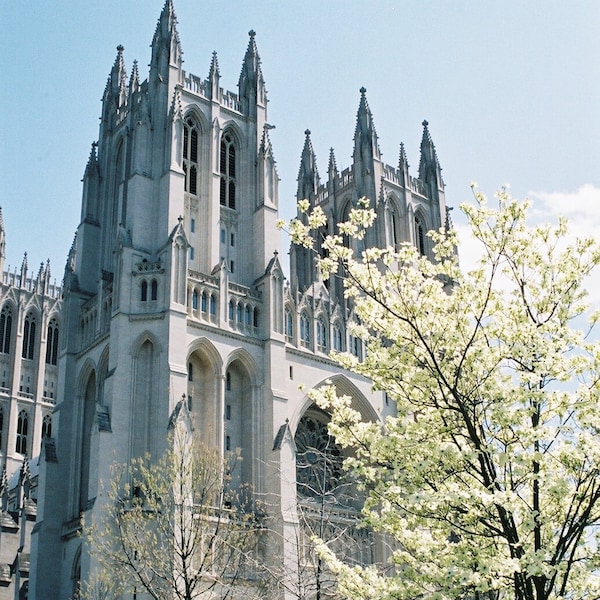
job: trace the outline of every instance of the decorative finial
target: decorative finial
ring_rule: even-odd
[[[423,120],[422,124],[424,127],[428,127],[428,123],[429,124],[427,120]]]
[[[366,92],[366,88],[364,86],[360,88],[360,94],[364,96]]]
[[[124,46],[120,44],[116,48],[118,52],[121,53],[124,51]]]
[[[305,133],[306,136],[309,136],[311,133],[312,132],[308,129],[306,129],[304,133]]]
[[[253,30],[250,30],[248,33],[251,39],[254,39],[256,34],[257,33]]]

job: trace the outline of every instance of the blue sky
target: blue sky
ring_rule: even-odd
[[[174,0],[186,71],[206,77],[213,49],[217,51],[223,87],[235,91],[250,28],[255,30],[269,97],[269,121],[277,127],[270,133],[278,165],[282,217],[293,215],[297,171],[306,127],[310,129],[322,177],[326,172],[329,148],[334,147],[339,169],[349,166],[360,87],[365,85],[385,161],[396,165],[400,142],[405,143],[412,174],[417,174],[422,120],[427,118],[443,169],[449,206],[472,199],[468,183],[474,179],[488,194],[507,181],[516,197],[530,196],[534,200],[537,218],[553,219],[558,212],[569,216],[578,232],[599,233],[600,222],[600,1],[433,1],[396,2],[379,0],[227,2]],[[3,34],[0,43],[0,199],[7,233],[7,264],[18,267],[26,250],[32,270],[49,257],[54,275],[60,283],[69,246],[80,218],[81,180],[92,141],[97,138],[102,93],[119,44],[123,44],[128,73],[135,58],[139,61],[141,77],[147,76],[151,40],[164,0],[52,0],[0,1]],[[460,213],[453,211],[454,221],[461,228]]]

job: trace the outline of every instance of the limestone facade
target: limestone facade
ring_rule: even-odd
[[[212,58],[207,79],[185,72],[173,3],[166,0],[152,42],[149,75],[142,80],[136,62],[127,75],[123,48],[119,46],[103,95],[98,142],[93,142],[83,181],[81,222],[66,263],[62,304],[55,300],[60,333],[56,402],[50,438],[41,446],[37,521],[33,534],[30,598],[67,600],[93,566],[80,540],[80,514],[93,523],[103,506],[102,483],[110,479],[110,465],[149,453],[155,456],[166,448],[168,423],[180,400],[185,399],[197,436],[225,452],[240,448],[243,459],[237,478],[267,501],[275,529],[262,558],[292,573],[298,562],[297,533],[298,525],[297,455],[301,436],[318,430],[324,418],[310,403],[305,390],[331,380],[342,393],[349,394],[366,419],[379,419],[393,413],[393,402],[372,390],[367,380],[342,371],[328,355],[332,349],[363,353],[362,342],[347,332],[353,316],[338,280],[322,282],[311,254],[292,248],[289,282],[280,263],[278,178],[267,115],[267,93],[254,32],[250,32],[236,93],[223,90],[216,53]],[[308,131],[301,155],[297,197],[323,206],[331,232],[363,195],[372,198],[378,214],[377,224],[365,243],[384,247],[410,240],[426,255],[431,252],[424,232],[447,222],[441,169],[425,122],[418,178],[410,175],[403,146],[397,167],[383,164],[365,89],[360,92],[352,166],[339,172],[332,151],[325,183],[321,183]],[[42,396],[32,422],[39,440],[46,404]],[[378,550],[355,559],[361,562],[380,559]],[[14,405],[30,405],[15,392]],[[38,387],[46,380],[35,372]]]

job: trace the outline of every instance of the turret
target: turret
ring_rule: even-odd
[[[27,272],[28,270],[27,251],[26,253],[25,251],[21,267],[21,273],[20,286],[24,288],[26,285]]]
[[[238,84],[241,109],[243,113],[253,118],[257,117],[257,108],[262,107],[265,111],[265,121],[266,117],[267,94],[264,80],[261,68],[261,63],[255,40],[255,33],[252,29],[249,33],[250,39],[243,62]]]
[[[120,44],[117,48],[117,55],[109,76],[102,99],[103,105],[102,111],[101,126],[107,130],[111,131],[118,121],[117,117],[120,112],[126,108],[128,92],[127,76],[123,56],[124,47]]]
[[[299,171],[297,179],[298,183],[297,194],[297,201],[308,199],[312,207],[314,206],[320,182],[316,161],[316,157],[313,148],[310,136],[311,132],[307,129],[305,132],[305,141],[301,156]]]
[[[409,165],[407,159],[404,143],[401,143],[400,146],[399,158],[398,169],[399,176],[402,184],[405,188],[408,187],[409,181]]]
[[[91,148],[90,155],[85,170],[83,180],[82,205],[81,220],[96,223],[98,222],[99,187],[100,183],[100,170],[96,150],[98,145],[97,142],[93,142]]]
[[[381,154],[378,144],[378,139],[374,124],[373,117],[366,98],[366,90],[363,86],[360,90],[361,96],[357,114],[354,141],[353,163],[355,186],[357,197],[367,197],[375,207],[377,200],[377,188],[380,177],[380,170]],[[375,229],[370,229],[367,233],[365,241],[367,246],[376,246]]]
[[[182,51],[178,32],[176,27],[177,23],[177,18],[174,9],[172,0],[166,0],[159,18],[152,42],[151,46],[152,50],[152,54],[150,66],[150,81],[154,83],[161,78],[167,80],[169,65],[181,70],[182,65]]]
[[[333,148],[330,148],[328,168],[328,190],[330,195],[333,195],[335,188],[335,182],[338,176],[338,171],[335,157]]]
[[[220,78],[220,73],[216,51],[213,51],[209,73],[208,77],[210,88],[211,99],[218,100],[219,96]]]
[[[436,189],[441,190],[445,189],[441,174],[441,168],[437,156],[434,144],[428,129],[428,123],[425,119],[422,123],[423,127],[423,132],[421,144],[421,151],[419,169],[419,179],[426,183],[433,184]]]

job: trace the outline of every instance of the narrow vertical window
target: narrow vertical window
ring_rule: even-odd
[[[220,201],[221,205],[234,209],[236,208],[236,149],[232,138],[230,134],[226,133],[221,140],[220,151],[220,173],[221,177],[220,188]]]
[[[287,307],[285,310],[285,336],[287,341],[291,342],[293,339],[293,320],[291,311]]]
[[[0,352],[5,353],[9,353],[10,349],[11,334],[12,324],[12,314],[9,308],[5,306],[2,310],[0,314]]]
[[[52,437],[52,419],[50,415],[45,415],[42,422],[42,439]]]
[[[234,304],[230,299],[228,307],[228,312],[229,320],[232,321],[234,320]]]
[[[421,255],[426,255],[425,246],[425,233],[422,221],[416,216],[415,221],[416,244],[418,250]]]
[[[195,288],[192,293],[192,308],[195,310],[199,309],[198,308],[198,292]]]
[[[198,163],[198,150],[199,136],[198,127],[191,118],[187,118],[184,124],[183,157],[183,168],[185,176],[184,186],[184,190],[194,195],[197,195]]]
[[[47,330],[46,353],[46,364],[57,365],[58,347],[58,327],[57,323],[54,319],[51,320]]]
[[[210,314],[214,316],[216,313],[216,301],[215,296],[211,293],[209,300],[209,310]]]
[[[191,218],[190,225],[190,229],[191,233],[194,233],[195,231],[195,219],[193,218]]]
[[[309,320],[306,314],[302,314],[300,320],[300,338],[302,345],[308,347],[310,344],[311,335],[310,337],[310,325]]]
[[[322,352],[327,352],[327,341],[326,330],[324,322],[319,318],[317,321],[317,349]]]
[[[148,284],[146,280],[141,281],[141,287],[140,298],[142,302],[146,302],[147,301],[148,293]]]
[[[151,298],[152,302],[157,300],[157,296],[158,286],[157,282],[154,278],[151,282]]]
[[[193,381],[193,365],[190,361],[190,363],[188,363],[188,381]]]
[[[205,291],[203,291],[201,297],[201,311],[205,313],[207,312],[207,295]]]
[[[28,415],[25,410],[21,410],[18,415],[17,427],[16,446],[15,450],[18,453],[25,455],[27,454],[28,438]]]
[[[30,314],[28,314],[25,319],[24,328],[23,338],[22,357],[28,359],[33,359],[34,353],[34,347],[36,327],[36,323],[34,317]]]

